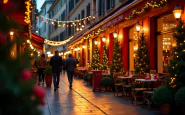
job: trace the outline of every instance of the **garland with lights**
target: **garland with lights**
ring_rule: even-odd
[[[143,8],[139,10],[138,8],[134,9],[130,15],[130,16],[125,17],[125,20],[129,20],[133,18],[135,15],[144,13],[147,9],[152,8],[157,8],[165,6],[167,2],[167,0],[159,0],[157,1],[153,2],[155,1],[148,2],[145,4]]]
[[[105,43],[103,47],[104,49],[102,60],[102,70],[108,70],[108,58],[107,53],[108,55],[108,49],[106,45]]]
[[[102,69],[102,65],[100,63],[100,55],[97,45],[94,50],[93,57],[92,58],[92,62],[90,68],[93,70],[101,70]]]
[[[76,20],[66,21],[63,20],[62,22],[61,20],[59,21],[49,18],[42,16],[38,17],[41,18],[41,22],[42,21],[46,20],[46,22],[50,22],[48,21],[55,22],[64,24],[68,23],[72,23],[75,22],[73,23],[78,22],[79,24],[80,21],[85,21],[86,20],[90,21],[92,19],[90,18],[95,19],[95,16],[88,16],[84,18]],[[86,22],[82,22],[84,23]]]
[[[111,70],[111,74],[113,74],[113,72],[122,72],[123,70],[122,53],[121,55],[122,49],[120,47],[120,43],[117,38],[115,40],[114,38],[114,43],[113,54],[112,59]]]
[[[63,41],[60,41],[58,42],[45,39],[44,42],[44,43],[52,46],[56,46],[63,45],[69,42],[74,36],[71,36],[71,37]]]
[[[149,73],[150,69],[149,63],[148,48],[147,42],[145,37],[146,37],[144,34],[144,32],[142,32],[140,38],[138,42],[139,48],[138,46],[138,50],[136,54],[136,60],[135,69],[135,73],[139,73],[144,74]]]
[[[176,40],[177,45],[173,49],[172,56],[172,60],[171,58],[170,63],[168,67],[168,72],[171,76],[171,81],[170,83],[171,87],[175,87],[177,86],[178,88],[184,86],[185,86],[185,70],[184,72],[185,68],[185,23],[181,20],[180,19],[178,26],[176,28],[176,32],[173,36]]]

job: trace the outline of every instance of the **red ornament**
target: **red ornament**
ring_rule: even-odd
[[[47,105],[46,104],[44,100],[43,100],[39,103],[43,106]]]
[[[48,20],[46,20],[46,23],[48,23]]]
[[[90,21],[90,18],[88,18],[88,21]]]
[[[4,35],[1,31],[0,34],[0,44],[5,44],[6,42],[6,40]]]
[[[45,19],[42,17],[41,20],[42,21]]]
[[[69,25],[66,25],[67,29]]]
[[[32,75],[29,69],[25,69],[21,71],[21,79],[25,81],[29,80],[30,78],[31,80]]]
[[[41,99],[43,99],[45,96],[45,92],[41,87],[37,86],[36,85],[33,89],[33,92],[35,96]]]

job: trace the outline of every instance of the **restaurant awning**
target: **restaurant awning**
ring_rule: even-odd
[[[44,40],[45,39],[41,37],[32,33],[32,39],[30,39],[31,43],[32,43],[33,47],[39,50],[43,50]],[[27,33],[24,34],[28,37],[29,37],[29,34]]]

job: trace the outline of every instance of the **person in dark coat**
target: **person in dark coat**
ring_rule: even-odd
[[[53,79],[54,87],[54,91],[58,90],[56,89],[59,88],[60,74],[62,64],[63,65],[62,61],[62,57],[59,56],[58,53],[59,55],[58,51],[55,51],[55,55],[50,59],[50,63],[49,63],[52,67]]]
[[[67,73],[68,79],[70,86],[69,85],[70,89],[72,88],[73,78],[74,73],[76,66],[76,62],[74,58],[72,58],[72,54],[69,54],[69,55],[65,62],[65,65]]]

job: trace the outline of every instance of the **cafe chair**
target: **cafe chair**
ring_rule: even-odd
[[[113,73],[114,85],[114,89],[115,87],[114,91],[114,95],[118,94],[117,95],[118,97],[119,92],[122,92],[122,96],[123,94],[123,84],[118,78],[118,76],[123,76],[123,73],[119,72],[115,72]]]

